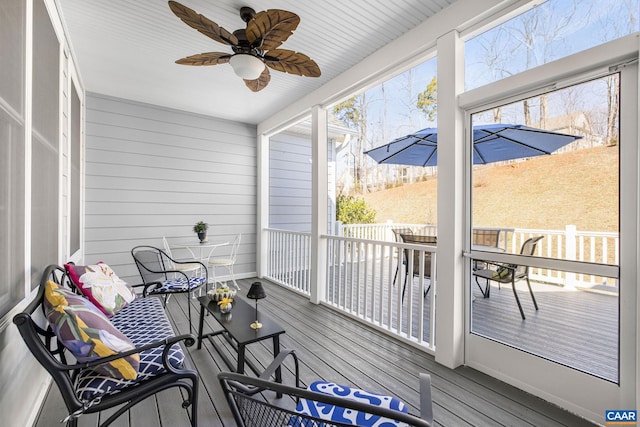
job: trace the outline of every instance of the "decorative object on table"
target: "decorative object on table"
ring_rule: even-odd
[[[208,224],[202,221],[199,221],[194,225],[193,230],[198,236],[198,239],[199,237],[201,243],[205,243],[207,235]]]
[[[231,312],[233,299],[226,297],[222,298],[217,304],[221,307],[220,308],[221,313],[227,313]]]
[[[253,299],[257,302],[255,303],[256,311],[256,320],[249,326],[253,329],[258,329],[262,327],[262,324],[258,320],[258,300],[267,297],[263,286],[261,282],[254,282],[251,286],[246,298]]]
[[[207,292],[207,295],[215,302],[219,302],[226,298],[232,299],[236,295],[237,291],[235,289],[231,289],[227,287],[220,287],[222,288],[212,289]]]
[[[208,52],[193,55],[177,60],[177,64],[192,66],[209,66],[229,63],[238,77],[242,78],[249,89],[254,92],[262,90],[271,80],[269,69],[296,75],[311,77],[318,77],[322,74],[316,62],[303,53],[279,48],[292,34],[300,22],[299,16],[289,11],[273,9],[258,12],[247,6],[240,8],[240,18],[246,23],[246,27],[230,32],[199,13],[175,1],[169,1],[169,6],[176,16],[189,26],[215,41],[229,46],[233,52]]]

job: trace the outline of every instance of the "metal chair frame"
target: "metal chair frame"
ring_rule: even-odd
[[[116,408],[99,426],[105,427],[111,424],[129,409],[147,398],[167,389],[178,387],[185,391],[182,405],[185,409],[190,406],[191,427],[197,427],[197,409],[199,378],[198,373],[190,368],[186,359],[184,369],[175,369],[168,360],[168,349],[174,344],[182,341],[188,346],[195,344],[195,337],[191,335],[180,335],[123,352],[84,363],[69,363],[66,357],[66,350],[58,341],[50,326],[42,321],[43,315],[33,315],[38,309],[43,310],[44,291],[47,280],[51,280],[59,285],[75,290],[63,268],[56,265],[49,265],[42,274],[37,295],[24,311],[16,315],[13,319],[26,345],[36,359],[48,372],[57,386],[69,414],[65,420],[67,426],[76,427],[80,415],[97,413],[107,409]],[[163,363],[166,372],[143,382],[137,383],[130,387],[122,389],[112,394],[105,394],[100,399],[90,402],[81,401],[76,395],[74,381],[80,372],[111,361],[160,346],[164,346]]]
[[[484,298],[490,298],[490,281],[494,281],[499,284],[510,283],[523,321],[526,318],[519,298],[516,289],[515,283],[520,280],[525,279],[536,311],[538,310],[538,306],[531,285],[529,277],[529,267],[525,265],[505,264],[483,261],[489,267],[473,271],[477,285],[482,293]],[[534,254],[537,244],[544,236],[538,236],[527,239],[523,244],[520,251],[521,255],[530,256]],[[501,278],[498,274],[500,268],[505,269],[509,272]],[[484,290],[479,282],[479,278],[485,279],[486,285]],[[495,269],[489,268],[491,266],[498,267]]]
[[[218,377],[238,427],[279,427],[284,425],[303,426],[320,426],[329,427],[354,425],[343,422],[331,421],[300,413],[284,405],[292,400],[297,404],[302,399],[349,409],[358,412],[367,419],[373,416],[380,416],[402,425],[425,427],[433,425],[433,414],[430,375],[420,373],[420,417],[397,411],[359,402],[345,398],[312,391],[299,387],[299,362],[293,349],[280,353],[258,378],[231,372],[220,372]],[[295,387],[271,381],[270,377],[289,355],[294,358]],[[274,399],[273,394],[279,399]]]
[[[236,262],[238,249],[240,245],[241,241],[241,234],[238,234],[233,241],[229,257],[216,257],[209,259],[208,264],[211,268],[212,276],[212,281],[215,288],[216,284],[216,274],[215,269],[218,267],[226,267],[233,283],[236,289],[239,290],[240,288],[236,280],[234,270],[234,266]]]
[[[153,246],[141,245],[133,248],[131,253],[142,279],[143,297],[150,295],[163,295],[165,306],[169,295],[177,293],[185,293],[189,294],[193,291],[204,286],[206,292],[208,284],[208,272],[206,266],[202,263],[198,261],[179,261],[172,258],[162,250]],[[179,278],[184,278],[188,285],[190,282],[190,277],[183,271],[177,268],[170,268],[171,265],[185,265],[188,264],[198,264],[204,276],[204,280],[202,284],[196,287],[177,290],[159,291],[155,290],[161,287],[164,282],[170,280],[170,275]],[[191,303],[187,304],[190,331],[192,327],[191,316]]]
[[[404,255],[405,259],[409,260],[412,252],[413,263],[412,261],[412,274],[409,274],[410,264],[408,261],[405,265],[405,277],[402,294],[402,299],[403,301],[409,276],[415,277],[420,275],[420,266],[422,261],[423,272],[422,275],[426,278],[431,279],[431,274],[432,256],[431,252],[425,251],[421,258],[421,251],[416,250],[404,249]],[[426,236],[410,234],[401,234],[404,243],[427,245],[437,245],[437,236]],[[423,296],[426,297],[431,287],[431,280]]]

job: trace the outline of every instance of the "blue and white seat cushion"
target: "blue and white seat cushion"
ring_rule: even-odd
[[[188,279],[182,276],[170,279],[163,282],[159,285],[150,289],[148,294],[155,294],[177,292],[184,292],[184,291],[197,289],[197,288],[206,284],[206,278],[202,277],[189,277]]]
[[[394,427],[407,424],[400,424],[394,420],[341,407],[305,399],[300,399],[295,411],[301,414],[338,423],[368,427]],[[388,396],[323,381],[317,381],[307,386],[308,390],[339,397],[405,413],[409,412],[404,403],[395,397]],[[295,427],[323,427],[322,423],[311,422],[293,416],[288,425]]]
[[[153,297],[141,299],[136,299],[110,319],[113,325],[131,340],[133,344],[137,347],[156,342],[175,335],[173,330],[165,314],[164,308],[160,299]],[[119,390],[149,379],[165,372],[162,360],[163,345],[140,353],[140,360],[137,379],[133,380],[122,380],[102,375],[92,370],[84,370],[77,377],[75,383],[76,394],[81,400],[89,402],[106,394],[113,394]],[[175,344],[171,348],[168,356],[169,362],[173,367],[182,368],[184,361],[184,354],[179,344]]]

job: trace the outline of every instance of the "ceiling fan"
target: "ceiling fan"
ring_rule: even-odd
[[[269,69],[307,77],[319,77],[321,72],[316,62],[303,53],[277,48],[289,38],[300,22],[299,16],[286,10],[270,9],[256,13],[251,7],[240,8],[240,17],[246,24],[246,29],[239,29],[231,33],[206,17],[175,1],[169,1],[169,6],[173,13],[185,23],[211,39],[230,46],[234,53],[210,52],[193,55],[177,60],[177,64],[196,66],[204,66],[230,63],[237,75],[243,79],[250,90],[257,92],[265,88],[271,79]]]

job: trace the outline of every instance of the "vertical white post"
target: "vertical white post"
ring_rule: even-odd
[[[328,165],[327,146],[328,142],[327,133],[327,111],[319,106],[315,106],[312,110],[312,217],[311,244],[311,302],[317,304],[324,299],[326,284],[326,273],[327,241],[319,236],[327,235],[328,219],[327,204],[328,196]]]
[[[269,227],[269,148],[270,140],[266,135],[261,134],[257,136],[257,172],[256,176],[257,182],[257,203],[256,236],[256,246],[257,250],[256,259],[256,273],[259,278],[263,278],[268,273],[267,269],[268,255],[268,236],[264,229]]]
[[[452,31],[437,39],[438,63],[437,68],[438,90],[438,115],[437,119],[438,135],[438,252],[436,258],[437,279],[436,320],[436,361],[450,368],[454,368],[464,363],[465,306],[464,265],[462,256],[463,248],[463,238],[462,231],[465,223],[464,206],[465,189],[464,114],[457,104],[458,95],[464,90],[464,46],[457,31]]]
[[[576,260],[576,230],[577,230],[575,225],[566,225],[564,234],[565,240],[565,256],[567,260]],[[565,272],[565,278],[564,287],[570,289],[574,289],[576,280],[576,274],[571,272]]]

